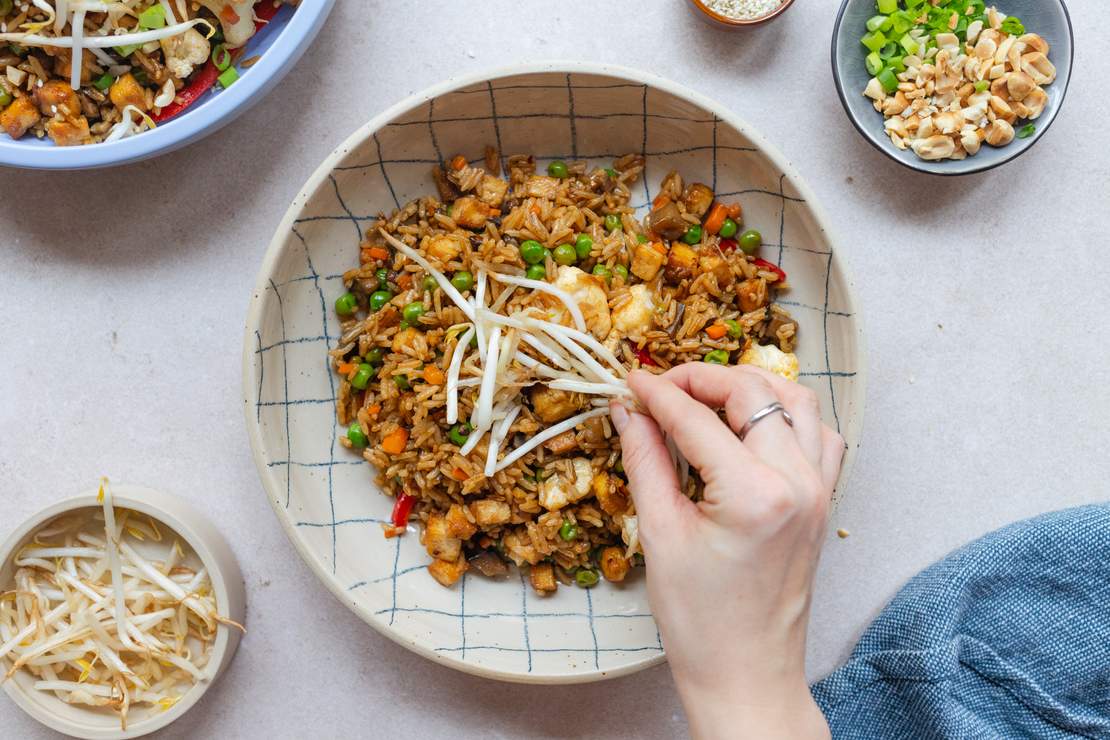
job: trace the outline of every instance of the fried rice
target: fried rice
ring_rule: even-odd
[[[773,299],[787,284],[781,268],[756,256],[762,239],[756,230],[743,231],[742,205],[718,202],[710,187],[668,173],[642,223],[634,214],[631,190],[643,175],[644,158],[631,153],[604,167],[555,161],[539,174],[530,155],[506,158],[488,147],[484,159],[472,163],[459,155],[431,173],[436,192],[379,217],[360,244],[359,265],[342,276],[348,291],[335,302],[342,333],[329,358],[339,378],[337,421],[348,429],[341,442],[373,464],[380,489],[396,499],[391,523],[383,525],[385,537],[402,536],[411,518],[419,522],[435,580],[450,587],[470,568],[492,577],[506,575],[509,563],[528,568],[532,587],[539,593],[555,591],[560,583],[591,587],[601,579],[623,581],[631,567],[641,564],[635,509],[621,463],[620,443],[607,415],[610,400],[635,403],[623,378],[636,367],[659,373],[684,362],[753,363],[795,380],[797,323]],[[671,445],[684,493],[697,501],[703,484]]]

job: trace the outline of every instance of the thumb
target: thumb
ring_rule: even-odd
[[[660,429],[651,417],[628,409],[617,401],[610,403],[611,420],[621,439],[623,464],[640,522],[640,530],[649,536],[684,513],[682,509],[693,504],[681,494],[677,474]]]

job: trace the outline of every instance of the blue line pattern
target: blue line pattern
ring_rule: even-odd
[[[427,171],[458,151],[480,163],[483,146],[496,142],[502,164],[511,153],[531,153],[540,161],[585,159],[604,166],[631,150],[647,158],[640,214],[652,201],[652,185],[671,169],[710,181],[721,199],[742,201],[746,228],[765,228],[764,256],[773,257],[803,288],[781,299],[799,321],[803,382],[815,383],[838,427],[848,410],[838,398],[856,377],[856,369],[837,364],[851,356],[829,340],[830,322],[855,323],[851,312],[838,309],[841,287],[832,281],[832,252],[789,180],[723,120],[645,85],[600,83],[601,78],[550,73],[538,84],[516,84],[511,77],[442,96],[409,111],[349,154],[308,200],[263,296],[263,319],[253,333],[255,423],[260,427],[268,466],[283,490],[279,499],[303,544],[323,560],[349,599],[409,641],[421,643],[452,659],[534,674],[611,670],[663,652],[662,639],[647,608],[642,571],[635,570],[626,584],[592,589],[562,588],[552,597],[535,596],[522,572],[505,582],[467,575],[451,590],[432,583],[415,526],[406,536],[387,540],[382,535],[392,501],[377,494],[370,465],[338,442],[341,432],[335,423],[336,387],[326,354],[339,330],[329,319],[331,303],[343,290],[342,272],[355,264],[362,232],[381,214],[434,190]]]

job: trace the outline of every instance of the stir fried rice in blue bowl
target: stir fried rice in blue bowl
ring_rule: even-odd
[[[325,20],[335,0],[123,0],[0,0],[0,165],[42,169],[83,169],[115,165],[147,158],[183,147],[229,122],[271,89],[298,60]]]

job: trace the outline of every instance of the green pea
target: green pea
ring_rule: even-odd
[[[397,388],[402,391],[407,391],[411,389],[411,386],[408,379],[405,375],[396,375],[392,377]]]
[[[464,292],[471,289],[474,284],[474,278],[471,272],[467,271],[459,271],[454,274],[451,279],[451,283],[459,292]]]
[[[375,271],[375,276],[379,283],[379,286],[385,285],[388,281],[389,275],[389,271],[385,268],[380,268]]]
[[[613,274],[621,278],[626,282],[627,282],[629,278],[629,274],[628,269],[624,264],[618,264],[613,267]]]
[[[623,475],[625,471],[622,458],[618,458],[613,466],[612,470],[617,473]]]
[[[620,229],[622,226],[622,218],[617,214],[610,214],[605,217],[604,223],[606,230],[611,232]]]
[[[605,168],[605,172],[609,177],[614,178],[618,178],[619,174],[615,169],[611,168]]]
[[[578,586],[585,588],[589,588],[595,586],[599,581],[599,576],[596,571],[589,569],[580,569],[575,575],[575,579]]]
[[[547,170],[549,175],[554,178],[563,179],[567,177],[569,173],[566,163],[560,160],[555,160],[549,164]]]
[[[554,248],[553,257],[556,263],[560,265],[572,265],[576,263],[577,257],[576,248],[568,244],[561,244]]]
[[[579,259],[585,259],[590,256],[593,246],[593,241],[591,237],[585,234],[579,234],[576,239],[574,247],[576,254]]]
[[[637,242],[641,244],[645,244],[649,242],[649,240],[647,236],[641,233],[636,234]]]
[[[354,313],[358,306],[357,297],[348,291],[335,300],[335,309],[338,314],[345,316]]]
[[[545,255],[545,248],[538,242],[534,240],[526,240],[520,244],[519,248],[522,259],[528,264],[532,265],[543,262]]]
[[[364,360],[364,362],[372,367],[378,367],[382,362],[385,352],[384,348],[380,347],[375,347],[366,353]]]
[[[369,364],[363,363],[358,366],[350,384],[355,388],[361,390],[365,389],[374,375],[374,368]]]
[[[702,226],[694,224],[688,227],[683,237],[683,241],[688,244],[693,245],[700,243],[702,236]]]
[[[711,351],[704,356],[703,360],[708,363],[723,365],[727,365],[729,361],[729,351],[719,349]]]
[[[759,231],[752,229],[742,233],[738,240],[740,248],[747,254],[752,255],[762,246],[762,237]]]
[[[371,294],[369,301],[369,307],[372,312],[377,312],[389,302],[393,296],[389,291],[379,290]]]
[[[565,541],[570,542],[577,538],[579,531],[576,525],[568,521],[564,521],[559,531],[559,536]]]
[[[612,279],[612,272],[608,267],[603,264],[598,263],[594,267],[591,273],[604,279],[605,279],[606,283],[610,283]]]
[[[354,447],[366,447],[369,441],[367,436],[363,431],[359,422],[354,422],[347,429],[347,437]]]
[[[13,98],[11,94],[4,88],[0,87],[0,108],[5,108],[13,102]],[[0,16],[4,13],[0,12]]]
[[[412,302],[405,305],[402,311],[403,320],[406,321],[411,325],[416,325],[423,314],[425,310],[422,302]]]
[[[737,223],[730,218],[726,218],[723,223],[718,233],[721,238],[732,238],[737,232],[739,227]]]
[[[423,280],[423,289],[427,292],[431,292],[435,290],[438,286],[436,279],[430,275],[426,275]]]
[[[533,280],[546,280],[546,267],[542,264],[534,264],[527,267],[526,272],[526,278]]]
[[[461,447],[467,442],[468,437],[472,430],[470,424],[465,422],[459,422],[451,427],[448,433],[448,437],[452,443]]]
[[[743,334],[743,329],[741,325],[737,320],[729,319],[722,322],[728,327],[728,335],[732,338],[740,338]]]

